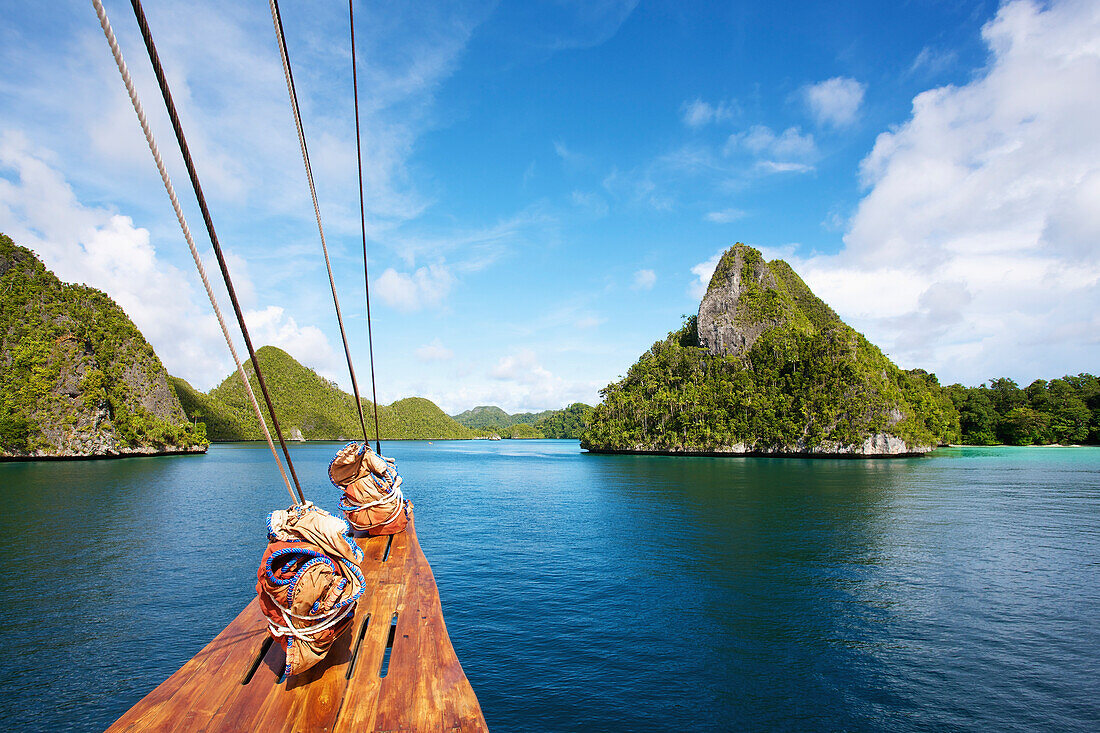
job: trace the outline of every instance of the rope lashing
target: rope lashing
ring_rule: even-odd
[[[339,507],[352,527],[369,535],[391,535],[403,531],[412,517],[412,503],[403,497],[402,481],[393,459],[383,457],[373,452],[368,444],[347,443],[336,455],[329,466],[329,477],[334,486],[344,492],[339,503]]]
[[[355,47],[355,28],[353,8],[353,0],[348,1],[352,64],[358,176],[361,222],[366,310],[366,319],[371,377],[372,398],[375,432],[375,451],[381,454],[375,367],[373,352],[373,340],[372,336],[366,230],[365,223],[365,212],[359,102],[357,75],[357,63]]]
[[[263,397],[268,408],[272,426],[279,441],[288,468],[296,489],[299,501],[304,502],[305,498],[288,449],[245,321],[213,223],[168,84],[140,0],[131,0],[131,4],[157,80],[201,213],[232,305]]]
[[[206,292],[251,404],[287,489],[293,501],[298,501],[275,448],[265,420],[235,347],[193,239],[192,235],[138,96],[105,10],[100,0],[93,0],[93,4],[153,157]]]
[[[347,522],[307,503],[271,513],[268,518],[268,544],[257,572],[257,591],[261,609],[268,621],[268,631],[286,650],[285,674],[289,676],[302,673],[324,658],[333,642],[350,627],[356,606],[365,589],[365,581],[358,566],[363,557],[362,551],[351,539],[351,530]]]
[[[320,240],[342,341],[353,389],[355,401],[365,442],[368,438],[365,419],[359,390],[348,343],[321,218],[317,194],[311,167],[303,125],[285,40],[285,37],[277,0],[268,0],[277,39],[293,115],[316,219]]]

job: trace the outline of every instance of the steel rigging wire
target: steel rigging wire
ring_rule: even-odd
[[[156,75],[189,175],[191,179],[218,262],[262,392],[294,483],[293,490],[277,453],[265,420],[233,343],[170,179],[105,10],[100,0],[93,0],[93,4],[164,184],[181,227],[203,284],[262,430],[288,490],[294,503],[305,503],[305,499],[279,426],[251,341],[194,167],[154,44],[139,0],[132,0],[132,5]]]

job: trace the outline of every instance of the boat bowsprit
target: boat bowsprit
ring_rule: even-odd
[[[337,638],[319,663],[299,675],[285,677],[286,657],[282,645],[273,643],[257,599],[248,604],[228,627],[195,656],[112,725],[109,731],[167,730],[192,731],[389,731],[488,730],[479,704],[448,637],[434,576],[417,539],[412,521],[401,534],[354,539],[364,556],[359,565],[365,589],[346,632]]]

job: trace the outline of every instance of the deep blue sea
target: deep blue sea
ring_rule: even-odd
[[[396,458],[415,508],[418,533],[437,580],[451,639],[493,731],[792,730],[1100,731],[1100,448],[944,448],[923,459],[844,461],[786,459],[601,456],[582,453],[574,441],[385,443],[383,452]],[[265,514],[289,502],[265,445],[227,443],[202,456],[0,464],[0,593],[3,599],[0,729],[36,731],[101,730],[190,658],[226,625],[252,597],[256,564],[265,546]],[[333,511],[338,497],[324,474],[338,443],[307,443],[292,448],[309,499]]]

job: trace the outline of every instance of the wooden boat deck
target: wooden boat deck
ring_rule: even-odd
[[[323,661],[302,675],[280,680],[286,658],[280,645],[271,643],[257,599],[253,599],[229,626],[193,658],[114,723],[108,731],[164,730],[193,731],[487,731],[480,706],[455,654],[446,631],[434,577],[410,523],[406,532],[390,537],[370,537],[356,540],[365,553],[361,566],[367,584],[350,629],[336,641]]]

